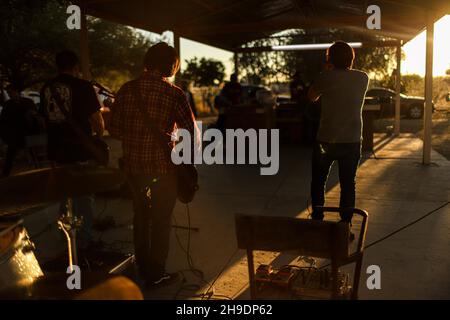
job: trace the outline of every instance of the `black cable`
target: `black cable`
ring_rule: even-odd
[[[422,216],[417,219],[398,229],[379,239],[375,241],[364,247],[364,249],[367,249],[387,239],[409,227],[419,222],[434,213],[445,207],[450,204],[450,201],[442,205],[437,208],[436,208]]]
[[[188,229],[187,227],[188,232],[187,247],[186,249],[182,244],[176,229],[175,228],[175,233],[177,241],[179,245],[182,250],[186,255],[186,258],[189,269],[183,271],[191,271],[191,272],[202,280],[204,280],[204,275],[202,271],[194,266],[193,257],[192,259],[191,250],[191,221],[189,207],[190,206],[186,205],[186,210],[188,221]],[[176,217],[172,217],[176,226],[177,224]]]
[[[176,229],[175,230],[175,234],[177,242],[182,250],[186,255],[187,262],[190,269],[178,270],[182,275],[182,284],[174,295],[174,300],[181,296],[181,292],[185,290],[191,291],[195,291],[201,289],[200,285],[196,284],[186,284],[186,278],[184,274],[186,272],[191,272],[200,279],[200,281],[207,285],[208,283],[204,278],[204,273],[199,269],[195,267],[191,253],[191,219],[190,214],[189,207],[190,206],[186,205],[186,210],[188,221],[188,231],[187,248],[184,248],[183,244],[182,244]],[[231,260],[239,250],[238,248],[228,260],[214,280],[205,292],[194,296],[190,295],[187,297],[194,298],[200,298],[204,299],[205,297],[209,300],[215,298],[223,298],[231,300],[233,299],[230,296],[214,294],[211,289],[215,283],[220,277]],[[178,224],[174,215],[173,219],[176,226]]]
[[[179,270],[178,272],[182,274],[182,285],[179,287],[174,296],[173,299],[177,299],[180,295],[182,291],[186,290],[191,291],[195,291],[201,289],[200,285],[196,284],[186,284],[187,280],[186,279],[185,272],[191,272],[194,276],[198,277],[201,282],[206,283],[208,282],[204,278],[204,274],[202,270],[199,269],[194,266],[194,262],[191,253],[191,219],[190,214],[189,207],[186,203],[186,210],[188,222],[188,229],[187,227],[188,232],[187,247],[185,248],[181,242],[176,228],[175,233],[176,239],[178,244],[182,250],[186,255],[186,260],[188,265],[188,269]],[[173,216],[174,224],[176,225],[178,224],[176,220],[175,216]],[[196,297],[202,297],[202,295],[196,295]]]
[[[381,242],[410,227],[414,225],[427,217],[445,207],[450,204],[450,200],[440,206],[428,212],[424,215],[405,225],[397,229],[383,237],[363,247],[364,250],[369,248]],[[320,267],[319,269],[322,269],[327,267],[330,266],[330,262],[325,265]]]
[[[239,248],[237,248],[229,258],[216,277],[209,287],[206,291],[205,293],[208,293],[214,285],[215,283],[220,277],[225,270],[226,268],[237,253],[239,250]]]

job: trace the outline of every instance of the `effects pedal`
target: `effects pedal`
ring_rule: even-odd
[[[291,289],[297,296],[321,299],[329,299],[332,295],[332,280],[331,272],[326,269],[321,270],[314,268],[305,268],[298,270],[297,276],[292,283]],[[339,272],[338,275],[338,296],[344,298],[350,296],[351,287],[349,284],[349,275]]]

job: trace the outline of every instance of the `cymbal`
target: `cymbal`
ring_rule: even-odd
[[[37,207],[38,206],[60,201],[67,197],[74,197],[104,191],[110,190],[119,186],[125,182],[125,176],[119,169],[79,165],[73,165],[61,167],[41,169],[26,172],[5,178],[0,179],[0,216],[14,212],[23,208]]]

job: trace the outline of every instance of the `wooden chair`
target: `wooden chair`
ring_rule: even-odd
[[[322,221],[284,217],[236,215],[235,219],[238,248],[247,250],[248,268],[251,298],[256,299],[255,274],[253,256],[253,250],[272,251],[296,250],[301,255],[331,260],[332,284],[332,297],[337,299],[339,290],[337,276],[339,267],[351,263],[356,262],[351,299],[357,299],[361,270],[365,237],[367,228],[368,215],[366,211],[358,209],[348,209],[325,207],[317,208],[325,213],[330,212],[337,213],[350,210],[363,218],[356,251],[349,254],[349,224],[344,222]]]

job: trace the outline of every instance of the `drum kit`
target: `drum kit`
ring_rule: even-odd
[[[37,299],[44,298],[56,299],[77,297],[72,293],[63,297],[58,294],[58,290],[43,290],[51,288],[51,283],[57,283],[59,288],[66,285],[66,280],[69,274],[64,273],[56,277],[51,275],[47,280],[34,253],[35,248],[24,226],[22,217],[36,212],[55,202],[67,200],[67,212],[60,217],[57,223],[64,234],[67,241],[68,251],[68,266],[72,271],[72,266],[77,264],[77,231],[83,222],[72,213],[72,198],[77,196],[111,190],[123,184],[125,180],[123,173],[117,169],[88,166],[74,165],[35,170],[9,177],[0,180],[0,299],[9,298]],[[102,288],[118,282],[116,280],[106,279]],[[134,286],[122,278],[121,286]],[[90,293],[90,297],[95,297],[95,291]],[[94,287],[99,285],[93,282]]]

